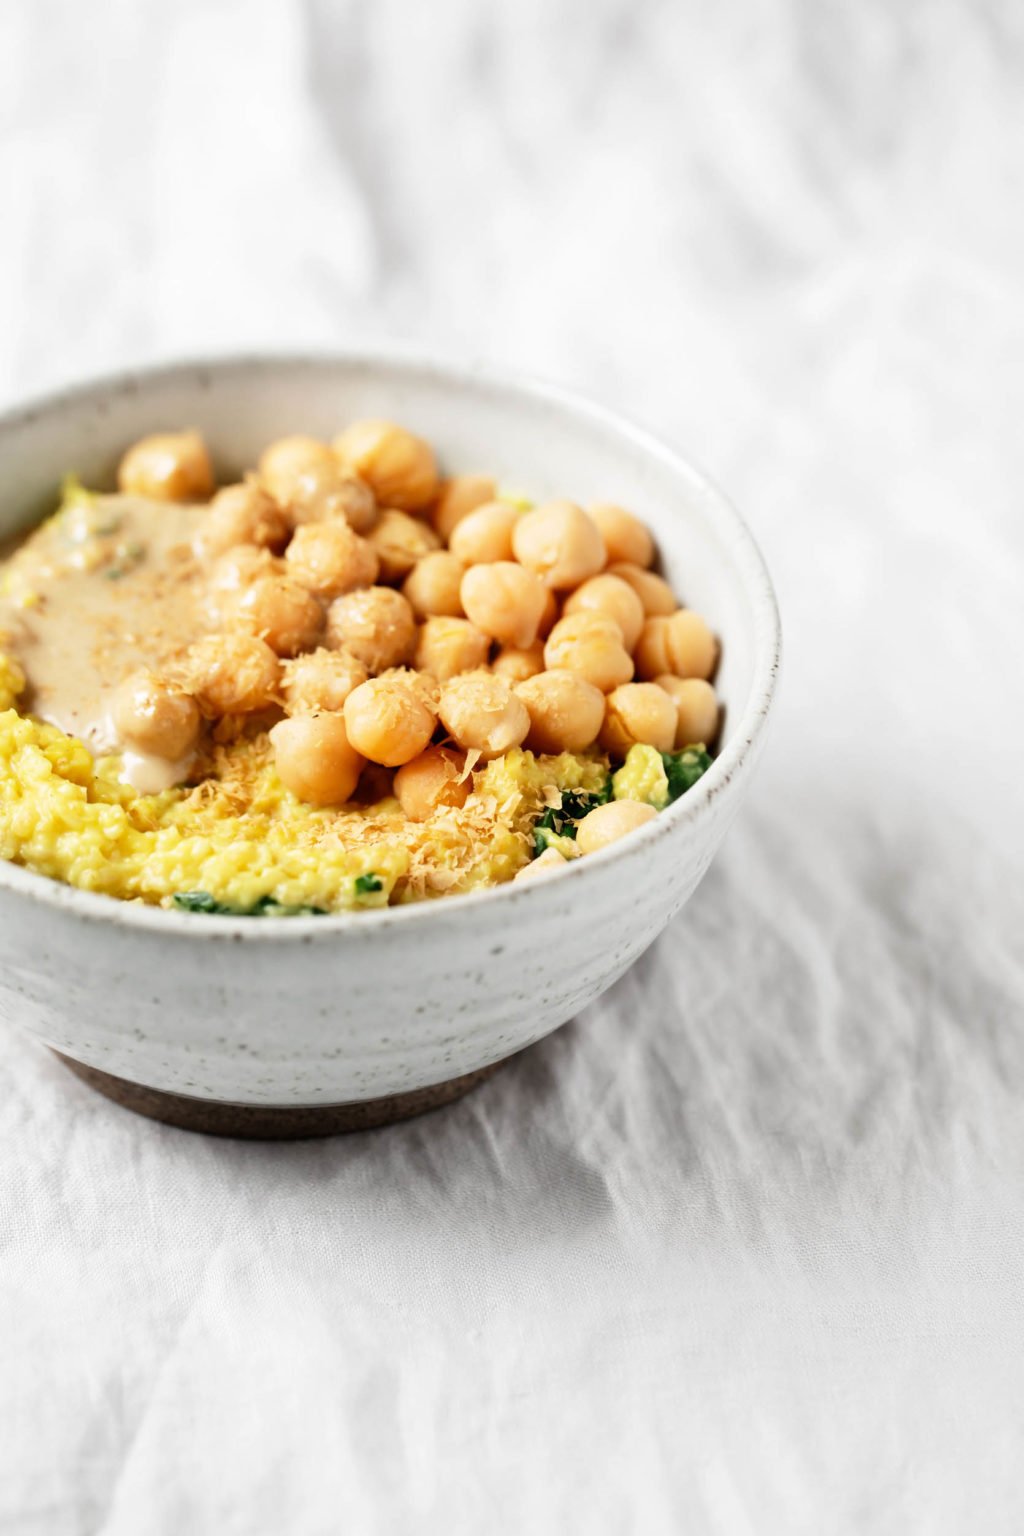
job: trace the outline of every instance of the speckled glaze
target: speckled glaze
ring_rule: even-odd
[[[123,446],[147,431],[195,424],[208,436],[222,478],[238,473],[268,440],[296,430],[330,435],[354,415],[393,416],[429,437],[452,467],[491,472],[530,495],[621,501],[647,519],[657,536],[668,577],[686,602],[705,614],[724,640],[718,686],[726,707],[722,749],[711,770],[680,802],[631,837],[544,880],[394,909],[326,918],[251,920],[194,916],[94,897],[0,862],[0,1011],[73,1060],[134,1083],[195,1098],[257,1106],[311,1106],[353,1103],[423,1089],[489,1066],[548,1034],[603,992],[654,940],[699,883],[748,785],[764,738],[778,671],[781,634],[772,587],[759,552],[740,518],[719,493],[684,461],[619,419],[546,386],[390,355],[237,358],[173,366],[102,381],[33,404],[0,418],[0,542],[52,508],[60,475],[73,468],[89,484],[109,484]]]

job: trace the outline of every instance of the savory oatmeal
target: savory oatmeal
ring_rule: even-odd
[[[368,419],[350,424],[332,444],[299,435],[272,442],[243,481],[217,489],[207,446],[194,430],[145,437],[123,455],[116,494],[97,493],[68,478],[58,510],[0,565],[0,857],[86,890],[199,912],[282,914],[373,907],[541,876],[606,845],[653,818],[707,771],[720,717],[713,678],[719,644],[702,617],[682,605],[655,567],[656,545],[641,519],[615,504],[532,503],[483,474],[442,476],[430,444],[397,424]]]

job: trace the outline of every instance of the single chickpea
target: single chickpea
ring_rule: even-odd
[[[537,630],[538,638],[543,640],[547,638],[555,624],[561,615],[561,608],[555,593],[549,589],[546,589],[545,604]]]
[[[704,620],[691,610],[680,609],[669,616],[656,616],[646,619],[636,650],[636,666],[641,678],[652,679],[666,673],[681,677],[709,678],[717,660],[717,641]]]
[[[502,501],[489,501],[473,510],[461,519],[450,535],[449,544],[452,551],[466,566],[500,561],[510,561],[514,558],[512,536],[519,514],[514,507]]]
[[[417,669],[434,677],[438,682],[443,683],[461,673],[483,668],[486,664],[490,646],[490,639],[466,619],[443,616],[430,616],[419,629],[413,662]]]
[[[598,527],[583,510],[571,502],[557,501],[547,503],[518,517],[513,530],[512,539],[515,556],[523,566],[535,573],[547,587],[556,590],[572,589],[600,571],[606,562],[605,548]]]
[[[284,786],[304,802],[317,806],[340,805],[349,800],[354,792],[364,765],[363,759],[349,741],[343,716],[336,713],[298,714],[279,722],[268,733],[274,750],[276,771]]]
[[[274,557],[269,550],[250,545],[240,545],[217,557],[210,569],[207,579],[211,590],[221,593],[237,592],[261,576],[281,573],[284,569],[283,563]]]
[[[462,604],[467,617],[483,632],[502,643],[522,648],[533,644],[545,606],[545,590],[537,577],[514,562],[499,561],[470,567],[463,577],[460,592]]]
[[[250,476],[242,483],[225,487],[215,494],[195,539],[196,553],[203,559],[211,559],[239,546],[254,546],[280,553],[288,539],[290,524],[286,511]]]
[[[281,574],[284,568],[283,562],[272,555],[270,551],[250,545],[240,545],[228,551],[215,560],[208,573],[204,606],[211,626],[220,628],[230,624],[241,593],[262,577]]]
[[[609,802],[594,808],[581,819],[577,827],[576,845],[581,855],[593,854],[655,818],[658,814],[654,807],[643,802],[631,800],[620,800]]]
[[[330,599],[359,588],[372,586],[378,577],[379,563],[377,553],[370,542],[356,533],[346,521],[340,520],[303,524],[297,527],[285,554],[288,572],[302,587],[324,599]]]
[[[469,779],[464,777],[465,759],[459,754],[447,748],[432,746],[399,768],[394,777],[394,791],[406,816],[411,820],[419,822],[426,820],[441,808],[461,808],[467,800],[471,787]]]
[[[463,750],[477,750],[485,760],[499,756],[524,742],[530,726],[530,718],[525,706],[505,681],[488,673],[475,672],[460,675],[447,682],[441,693],[438,712],[445,728]]]
[[[438,548],[440,539],[429,524],[402,511],[390,508],[383,510],[368,537],[379,557],[381,580],[386,583],[401,581],[425,555]]]
[[[441,616],[457,617],[463,614],[460,593],[461,583],[465,567],[455,555],[445,550],[437,549],[426,554],[415,564],[403,583],[402,590],[418,617]]]
[[[184,670],[186,685],[204,714],[210,718],[260,711],[276,702],[280,675],[280,665],[275,654],[263,640],[244,633],[209,635],[194,643],[186,654]]]
[[[213,494],[215,483],[212,466],[206,445],[198,432],[191,430],[177,433],[157,434],[142,438],[126,451],[118,467],[118,486],[123,493],[166,501],[204,501]]]
[[[545,664],[548,669],[565,669],[578,674],[603,692],[608,692],[631,679],[634,671],[634,662],[625,648],[621,629],[613,620],[597,613],[581,612],[564,617],[556,623],[545,645]]]
[[[258,578],[237,597],[230,609],[231,624],[263,639],[278,656],[291,657],[314,646],[324,626],[324,611],[319,602],[302,586],[285,576],[267,575]]]
[[[275,441],[268,445],[260,456],[257,465],[258,478],[274,498],[283,505],[290,504],[298,477],[316,466],[334,466],[337,461],[328,444],[310,436],[292,435]]]
[[[439,478],[435,457],[429,444],[409,431],[388,421],[367,419],[352,423],[332,442],[335,452],[367,481],[381,505],[408,511],[428,507],[438,494]]]
[[[673,751],[676,735],[677,713],[674,703],[665,691],[653,683],[625,683],[611,692],[606,699],[604,720],[600,735],[601,746],[612,757],[623,759],[631,747],[637,744],[651,745],[661,752]]]
[[[667,581],[662,577],[637,565],[626,562],[619,562],[609,566],[607,574],[614,575],[627,583],[639,597],[647,616],[667,616],[678,609],[678,602]]]
[[[556,848],[548,848],[519,870],[513,878],[514,882],[526,881],[552,874],[560,868],[564,868],[569,862]]]
[[[200,711],[195,701],[187,692],[157,676],[148,669],[141,669],[126,679],[113,693],[110,708],[111,722],[120,741],[129,748],[174,762],[184,759],[196,745],[201,722]]]
[[[677,710],[677,724],[673,746],[677,751],[689,745],[702,744],[707,746],[714,742],[718,732],[719,718],[719,703],[714,689],[710,683],[701,678],[685,678],[664,674],[654,680],[673,700]]]
[[[291,715],[324,711],[340,713],[349,694],[367,680],[368,674],[364,665],[346,649],[330,650],[320,648],[287,662],[283,670],[282,695],[287,713]]]
[[[594,612],[611,618],[619,625],[627,651],[633,652],[643,627],[645,612],[640,598],[631,586],[616,575],[600,574],[583,583],[567,599],[564,605],[564,613]]]
[[[331,521],[345,522],[356,532],[366,534],[377,521],[377,504],[372,490],[362,478],[332,454],[328,461],[311,464],[295,476],[287,504],[296,523]]]
[[[516,686],[516,694],[526,706],[531,720],[526,744],[533,752],[549,754],[583,752],[596,741],[605,715],[605,699],[601,691],[583,678],[566,669],[541,672]]]
[[[407,661],[416,642],[416,625],[412,608],[404,596],[388,587],[374,586],[343,595],[331,604],[327,618],[327,638],[333,648],[345,647],[360,660],[370,673],[378,673]]]
[[[443,482],[431,513],[432,522],[442,541],[449,544],[454,529],[461,520],[479,506],[494,499],[497,486],[493,478],[479,475],[462,475],[453,477]]]
[[[626,562],[645,568],[652,564],[655,554],[655,547],[651,533],[641,520],[617,505],[598,502],[590,507],[590,515],[598,527],[605,545],[609,563]]]
[[[491,669],[494,674],[502,677],[512,685],[523,682],[544,670],[543,642],[538,639],[531,646],[523,648],[511,647],[503,647],[491,663]]]
[[[371,679],[354,689],[345,701],[344,714],[349,740],[364,757],[383,766],[394,767],[407,763],[424,751],[434,731],[436,716],[426,703],[421,690],[409,679],[399,674]]]

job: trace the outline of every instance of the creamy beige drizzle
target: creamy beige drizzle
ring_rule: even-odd
[[[157,668],[182,653],[189,643],[209,627],[202,603],[203,588],[191,545],[206,508],[111,495],[81,498],[36,530],[0,568],[0,646],[19,660],[29,681],[22,707],[83,741],[97,755],[121,750],[107,713],[111,691],[131,672],[144,664]],[[152,793],[185,779],[191,763],[174,763],[134,751],[125,753],[123,777],[142,793]]]

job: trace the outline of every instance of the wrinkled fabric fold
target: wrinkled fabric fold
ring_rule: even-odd
[[[0,403],[90,373],[178,353],[269,346],[349,347],[377,337],[553,376],[650,425],[712,473],[746,513],[776,578],[787,639],[778,719],[756,785],[710,874],[677,921],[609,995],[445,1112],[384,1131],[289,1147],[208,1141],[133,1118],[92,1094],[12,1026],[0,1034],[0,1529],[51,1536],[225,1531],[770,1533],[1020,1531],[1024,1335],[1024,880],[1022,609],[1024,221],[1019,194],[1024,47],[1013,8],[995,3],[828,8],[797,0],[726,7],[521,4],[505,10],[280,0],[84,8],[56,0],[0,13]]]

